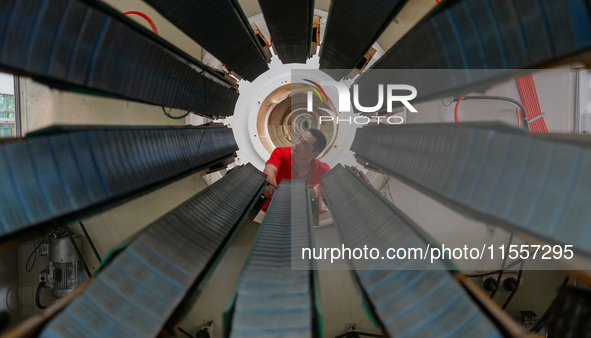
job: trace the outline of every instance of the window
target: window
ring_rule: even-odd
[[[0,138],[13,137],[20,136],[20,127],[19,102],[18,97],[14,94],[19,92],[19,86],[18,78],[10,74],[0,72]]]
[[[8,138],[16,136],[14,130],[15,124],[15,100],[14,95],[4,94],[0,94],[0,138]]]
[[[9,138],[13,136],[12,133],[12,127],[0,127],[0,138]]]

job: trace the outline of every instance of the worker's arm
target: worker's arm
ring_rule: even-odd
[[[270,184],[265,188],[263,192],[264,196],[266,196],[270,193],[272,194],[275,190],[277,185],[276,180],[276,176],[278,172],[278,168],[275,166],[271,164],[266,164],[263,172],[267,175],[267,179],[266,179]]]

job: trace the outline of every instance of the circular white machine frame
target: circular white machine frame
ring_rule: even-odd
[[[276,55],[273,55],[267,72],[263,73],[251,83],[245,80],[239,82],[240,95],[236,104],[234,115],[219,121],[232,128],[239,149],[235,164],[240,165],[249,162],[262,171],[270,154],[263,146],[258,136],[257,129],[257,117],[262,104],[267,96],[277,88],[291,83],[291,70],[296,69],[319,69],[319,58],[316,54],[304,64],[283,64]],[[342,123],[338,125],[338,132],[330,149],[323,152],[320,159],[332,167],[338,163],[360,167],[356,162],[350,149],[356,130],[360,125]],[[258,14],[249,18],[249,22],[254,23],[269,42],[270,36],[262,14]],[[321,17],[320,35],[322,41],[325,29],[328,12],[315,9],[314,14]],[[203,62],[211,67],[221,68],[221,63],[208,53],[203,57]],[[376,42],[373,46],[377,51],[369,63],[368,67],[383,55],[384,51]],[[326,94],[332,102],[338,102],[337,91],[326,87]],[[328,75],[320,72],[314,72],[317,81],[333,81]],[[353,115],[341,113],[339,118],[346,119]]]

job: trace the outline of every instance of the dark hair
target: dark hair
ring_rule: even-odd
[[[327,143],[326,138],[322,132],[318,129],[312,128],[310,128],[306,131],[309,131],[316,139],[316,140],[313,145],[313,149],[319,153],[323,151],[326,146]]]

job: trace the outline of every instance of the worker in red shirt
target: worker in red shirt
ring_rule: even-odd
[[[263,172],[267,175],[267,181],[270,183],[264,193],[270,197],[274,191],[276,186],[285,178],[290,179],[305,179],[306,185],[314,187],[318,198],[320,198],[320,213],[327,212],[328,210],[322,201],[319,186],[321,182],[321,176],[330,170],[331,167],[315,158],[325,149],[327,141],[323,133],[319,129],[310,128],[299,136],[297,140],[293,143],[293,147],[279,147],[274,150],[266,164]],[[261,210],[266,211],[269,203],[268,200]]]

